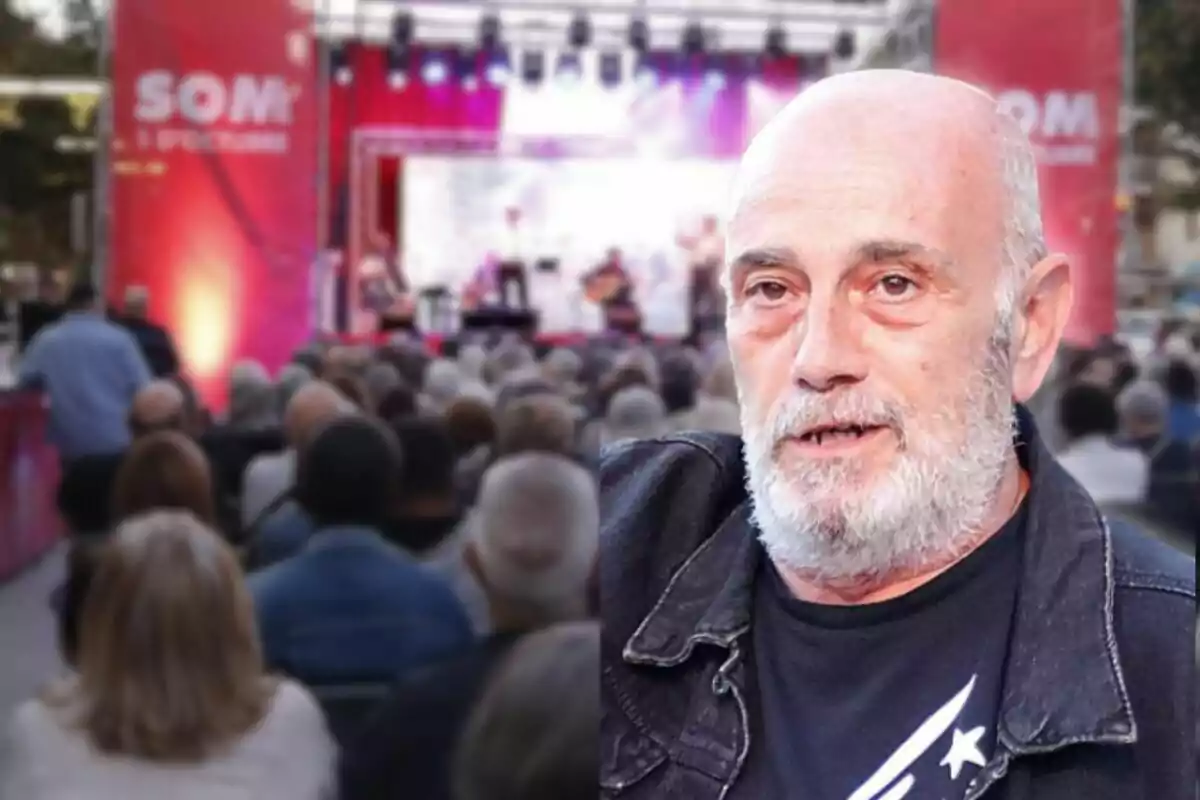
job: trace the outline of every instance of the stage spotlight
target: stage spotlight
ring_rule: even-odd
[[[853,58],[856,52],[856,39],[854,33],[848,30],[842,30],[835,36],[833,47],[833,53],[836,58],[844,61]]]
[[[579,81],[582,76],[582,68],[579,55],[573,52],[563,52],[558,55],[555,73],[556,79],[560,81],[570,83]]]
[[[522,52],[521,63],[521,76],[523,81],[530,85],[539,85],[545,78],[545,60],[544,53],[539,50],[526,50]]]
[[[439,85],[445,82],[449,76],[449,70],[443,58],[437,55],[431,54],[426,56],[425,62],[422,68],[421,76],[423,81],[429,85]]]
[[[578,49],[585,48],[591,43],[592,35],[592,30],[589,18],[584,13],[578,13],[571,20],[568,27],[568,42],[571,47]]]
[[[727,86],[727,78],[724,72],[718,67],[714,66],[709,66],[705,71],[703,80],[706,88],[713,91],[719,91]]]
[[[628,37],[629,48],[639,54],[646,52],[649,48],[650,43],[649,28],[646,19],[642,17],[634,17],[630,22]]]
[[[390,43],[395,48],[407,50],[411,45],[413,29],[413,19],[411,13],[405,11],[401,11],[396,13],[392,20],[391,37]]]
[[[478,79],[476,67],[476,54],[469,50],[457,50],[454,56],[455,76],[460,82],[463,88],[469,91],[474,91],[478,86]]]
[[[499,18],[493,14],[487,14],[482,17],[480,21],[480,28],[479,37],[481,49],[488,51],[499,49],[501,36],[501,26]]]
[[[654,66],[647,57],[643,55],[638,57],[634,70],[634,79],[637,85],[643,88],[652,88],[658,84],[658,76]]]
[[[386,56],[386,64],[389,86],[394,89],[400,89],[406,85],[411,56],[407,46],[399,46],[394,43],[388,48]]]
[[[616,87],[621,83],[622,75],[622,54],[614,51],[607,51],[600,54],[599,75],[601,84],[608,88]]]
[[[509,56],[506,50],[502,48],[489,53],[485,74],[487,81],[492,85],[498,87],[506,84],[511,76],[511,69]]]
[[[766,33],[764,45],[764,53],[768,58],[775,59],[781,59],[787,55],[787,37],[786,32],[783,27],[777,24],[768,29]]]
[[[344,86],[353,82],[353,71],[349,63],[348,54],[344,45],[334,45],[329,51],[329,59],[330,73],[337,84]]]
[[[706,43],[706,35],[702,26],[698,22],[687,23],[682,34],[681,49],[684,54],[689,57],[693,57],[701,54],[705,51]]]

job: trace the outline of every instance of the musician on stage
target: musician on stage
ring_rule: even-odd
[[[724,256],[724,241],[717,217],[713,215],[705,215],[700,222],[700,229],[696,234],[682,233],[677,237],[678,246],[683,249],[689,266],[691,288],[689,303],[694,321],[723,317],[724,301],[718,279]]]
[[[613,332],[636,332],[640,330],[640,313],[633,295],[633,283],[629,273],[625,266],[622,251],[615,246],[607,251],[605,259],[584,276],[584,282],[588,297],[601,305],[604,311],[606,329]]]
[[[523,224],[523,212],[519,206],[511,205],[505,208],[503,224],[496,237],[494,250],[499,257],[499,262],[495,269],[495,289],[499,294],[500,304],[506,306],[527,309],[529,304],[528,264],[536,256],[531,238]]]
[[[358,274],[361,307],[379,317],[380,330],[385,330],[399,322],[405,324],[411,321],[413,311],[408,284],[390,239],[385,233],[377,233],[372,239],[367,253],[359,263]]]

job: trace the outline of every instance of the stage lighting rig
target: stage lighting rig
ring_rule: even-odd
[[[605,51],[600,54],[599,65],[599,76],[601,84],[607,88],[613,88],[621,84],[623,69],[623,60],[621,52],[611,51]]]
[[[558,56],[555,72],[556,79],[562,82],[571,83],[579,81],[582,77],[582,66],[580,57],[578,53],[571,51],[563,51]]]
[[[511,66],[510,59],[507,49],[498,47],[486,53],[485,77],[492,86],[499,87],[507,83],[511,75]]]
[[[398,47],[393,43],[388,49],[386,56],[387,79],[390,87],[397,90],[407,86],[408,74],[412,53],[407,47]]]
[[[592,28],[590,20],[586,14],[578,13],[570,20],[567,33],[568,44],[575,49],[580,49],[588,47],[591,43],[592,39]]]
[[[465,90],[472,91],[478,87],[477,63],[477,57],[475,52],[468,48],[455,50],[453,58],[455,76]]]
[[[682,33],[681,48],[684,55],[690,58],[701,55],[705,52],[707,42],[705,29],[697,22],[689,22],[684,28]]]
[[[652,88],[658,84],[658,74],[648,54],[643,53],[636,57],[633,74],[636,84],[643,88]]]
[[[350,65],[346,46],[341,44],[331,46],[329,53],[329,60],[330,74],[336,83],[343,86],[353,83],[353,70]]]
[[[703,72],[703,84],[708,90],[716,92],[725,88],[728,83],[727,66],[718,55],[713,54],[706,57]]]
[[[499,49],[501,38],[501,24],[499,18],[493,14],[486,14],[480,19],[479,40],[481,49],[485,51],[493,51]]]
[[[543,51],[530,49],[523,51],[521,59],[521,75],[522,81],[530,85],[537,85],[543,82],[545,75],[545,59]]]
[[[783,59],[787,54],[787,37],[786,30],[780,25],[774,24],[767,31],[765,35],[764,49],[764,53],[768,58],[777,59]]]
[[[852,59],[856,52],[856,38],[853,32],[848,30],[842,30],[835,36],[833,47],[833,55],[840,60],[844,61]]]
[[[407,52],[411,46],[413,34],[413,18],[411,12],[401,11],[395,14],[392,21],[390,44],[390,49]]]
[[[424,61],[421,72],[421,76],[424,83],[435,86],[445,83],[451,73],[443,54],[433,52],[425,53]]]
[[[644,53],[649,49],[650,43],[649,28],[647,20],[643,17],[635,17],[630,20],[628,36],[628,42],[630,49],[639,54]]]

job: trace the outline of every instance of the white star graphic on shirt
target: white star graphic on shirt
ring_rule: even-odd
[[[961,730],[955,728],[951,748],[939,765],[949,767],[951,780],[957,779],[965,763],[971,763],[981,767],[985,766],[986,761],[978,746],[979,741],[985,733],[985,727],[979,726],[964,734]]]

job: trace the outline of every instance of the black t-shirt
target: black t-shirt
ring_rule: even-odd
[[[961,562],[932,581],[895,600],[861,606],[828,606],[796,600],[768,559],[764,558],[755,598],[749,670],[750,750],[729,800],[957,800],[991,755],[1017,590],[1025,512],[1023,505],[1005,527]]]

